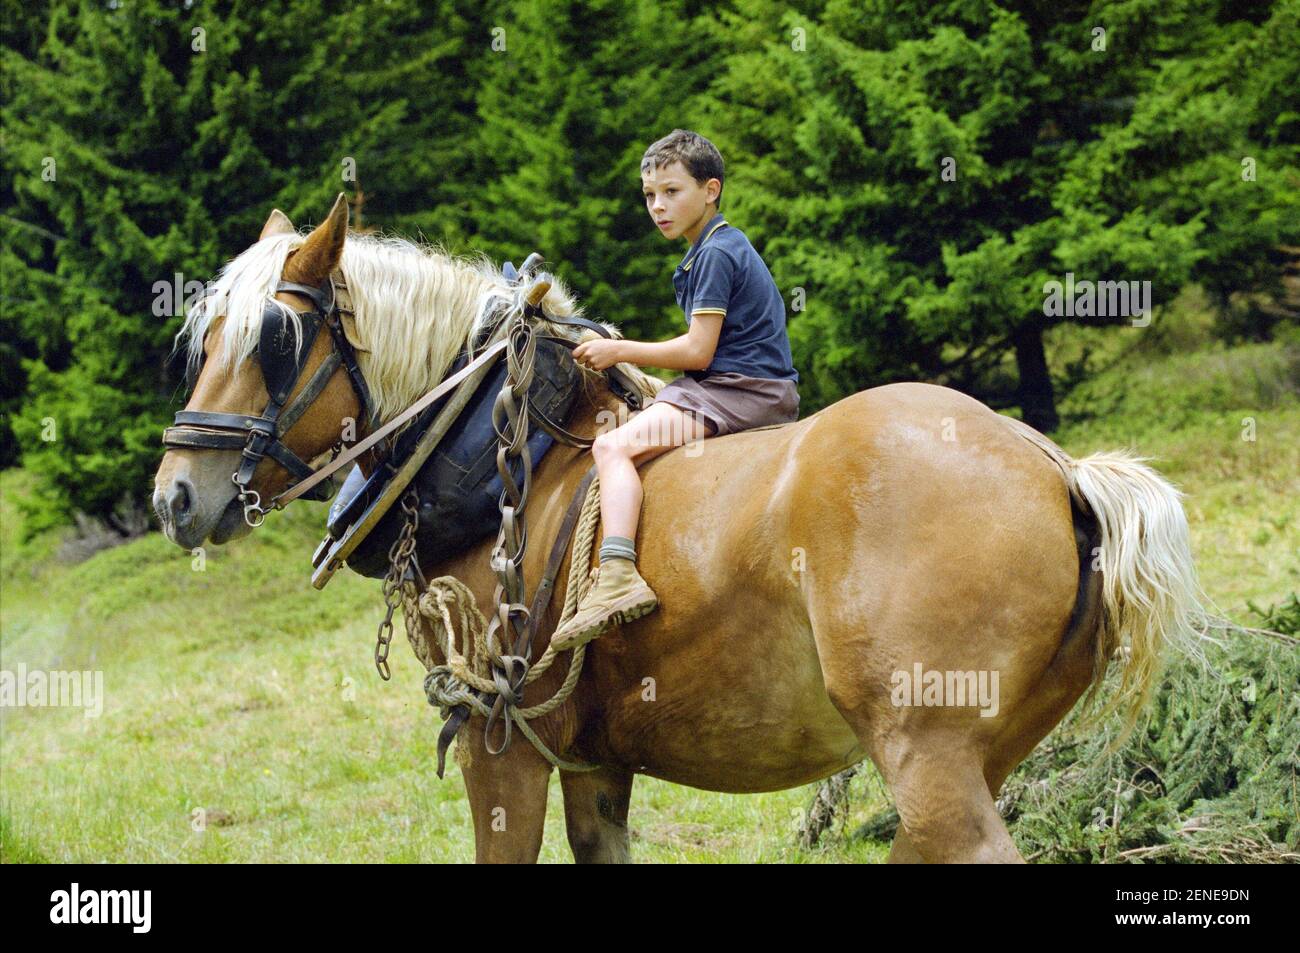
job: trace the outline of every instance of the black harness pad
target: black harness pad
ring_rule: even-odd
[[[500,522],[499,501],[504,487],[496,468],[497,438],[492,419],[492,407],[505,382],[508,369],[503,357],[489,374],[411,483],[419,495],[420,522],[415,553],[425,574],[499,530]],[[536,347],[534,377],[528,393],[531,408],[562,427],[581,387],[581,373],[566,346],[539,336]],[[398,440],[387,466],[382,464],[330,524],[331,533],[337,538],[364,512],[444,406],[450,394],[427,408]],[[346,561],[349,568],[364,576],[383,579],[389,568],[389,552],[405,522],[401,507],[394,505]],[[531,421],[528,445],[532,467],[536,468],[555,441],[551,436]],[[522,460],[511,462],[511,473],[516,482],[523,482]],[[463,353],[448,373],[454,373],[468,362]]]

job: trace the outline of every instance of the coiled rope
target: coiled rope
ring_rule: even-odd
[[[487,719],[492,708],[476,694],[496,695],[498,686],[491,676],[494,661],[499,661],[500,653],[488,645],[486,636],[487,622],[468,587],[453,575],[433,578],[424,592],[416,597],[416,584],[409,582],[403,587],[403,613],[409,634],[425,620],[432,636],[430,643],[437,646],[446,662],[430,669],[423,686],[430,704],[439,707],[444,721],[453,709],[464,704]],[[576,529],[560,625],[569,619],[594,582],[595,570],[585,571],[591,560],[600,512],[599,477],[591,479]],[[523,709],[506,702],[507,715],[549,763],[565,771],[592,771],[600,766],[567,761],[551,751],[528,725],[529,720],[545,716],[565,702],[575,688],[581,673],[586,649],[586,644],[572,651],[568,675],[552,697],[537,705]],[[558,655],[549,644],[545,653],[528,671],[523,685],[530,684],[547,672]],[[462,652],[468,644],[471,654],[468,660]]]

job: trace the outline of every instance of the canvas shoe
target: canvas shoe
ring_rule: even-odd
[[[658,604],[657,596],[640,575],[633,560],[611,556],[602,561],[592,574],[596,581],[579,604],[573,616],[556,630],[551,639],[551,644],[557,652],[579,647],[602,634],[610,627],[637,619],[651,612]]]

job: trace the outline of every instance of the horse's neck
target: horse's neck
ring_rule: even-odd
[[[578,435],[590,439],[599,433],[608,431],[626,422],[631,412],[628,407],[603,384],[591,388],[591,394],[581,393],[569,417],[569,425],[571,430]]]

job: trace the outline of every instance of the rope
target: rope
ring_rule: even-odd
[[[492,709],[475,692],[495,695],[499,689],[491,676],[493,662],[486,637],[487,622],[468,587],[453,575],[432,578],[425,592],[415,597],[415,584],[409,582],[403,588],[403,610],[409,632],[423,619],[427,620],[432,636],[446,663],[431,668],[423,684],[430,704],[439,707],[444,720],[453,708],[465,705],[486,718]],[[577,523],[560,625],[570,619],[593,582],[594,572],[584,568],[590,565],[600,513],[599,477],[591,480]],[[569,771],[592,771],[600,766],[567,761],[552,753],[527,723],[531,720],[545,716],[564,703],[574,690],[581,674],[586,645],[573,650],[565,680],[550,699],[529,708],[519,708],[507,702],[507,714],[539,752],[555,767]],[[524,685],[532,683],[549,669],[558,655],[551,645],[525,676]],[[471,657],[467,659],[461,649],[470,644]]]

